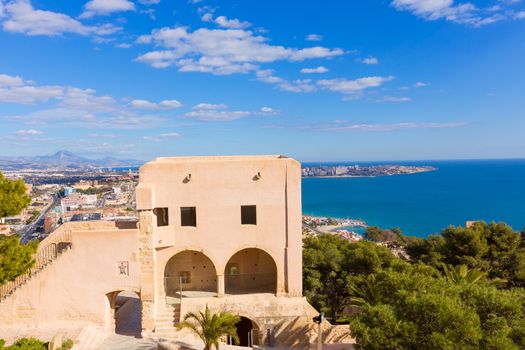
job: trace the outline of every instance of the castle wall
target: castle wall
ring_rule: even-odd
[[[61,230],[71,229],[72,248],[67,250],[4,300],[0,301],[0,324],[7,326],[12,325],[32,327],[60,327],[93,323],[98,325],[111,327],[113,323],[110,301],[106,294],[116,291],[129,290],[140,291],[139,274],[139,266],[137,256],[137,229],[117,229],[114,224],[101,222],[100,226],[94,225],[85,226],[68,223],[61,226]],[[128,275],[119,275],[118,262],[127,262]],[[113,224],[113,229],[107,226]]]
[[[240,251],[249,248],[258,248],[269,254],[276,265],[277,281],[276,293],[292,296],[302,296],[301,264],[301,229],[300,164],[293,159],[277,156],[217,157],[161,158],[142,166],[140,176],[140,183],[137,189],[137,208],[143,212],[153,213],[153,208],[168,208],[169,226],[157,227],[153,214],[153,244],[155,248],[157,298],[163,298],[164,268],[169,259],[177,253],[186,250],[195,250],[201,252],[211,259],[216,268],[219,294],[224,294],[224,272],[229,259]],[[257,225],[241,225],[241,205],[257,205]],[[181,226],[180,207],[196,207],[196,227]]]

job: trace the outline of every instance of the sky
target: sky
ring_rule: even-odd
[[[525,158],[525,0],[460,1],[450,0],[334,0],[326,1],[266,0],[262,1],[200,0],[74,0],[62,1],[30,0],[0,0],[0,156],[24,156],[50,154],[62,149],[93,158],[109,156],[145,160],[160,156],[263,154],[284,154],[302,161],[349,161],[497,158]]]

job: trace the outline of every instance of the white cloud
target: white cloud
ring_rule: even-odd
[[[19,86],[24,85],[23,79],[17,76],[11,76],[4,74],[0,74],[0,87],[6,87]]]
[[[175,138],[180,136],[180,134],[175,132],[171,132],[167,133],[164,133],[157,136],[143,136],[144,141],[145,140],[159,142],[167,138]]]
[[[90,18],[98,15],[102,16],[106,16],[116,12],[135,11],[135,4],[127,0],[91,0],[86,3],[84,7],[84,12],[80,16],[80,18]]]
[[[4,7],[3,0],[0,0],[0,18],[2,18],[4,14]]]
[[[294,92],[298,93],[303,92],[313,92],[317,90],[316,86],[312,82],[312,80],[308,79],[304,79],[289,81],[285,79],[275,76],[273,70],[260,70],[256,72],[256,79],[262,82],[276,85],[280,89],[284,91]]]
[[[385,83],[394,79],[393,76],[382,77],[378,76],[373,76],[371,77],[366,77],[353,80],[341,79],[343,78],[337,79],[321,80],[317,81],[317,84],[324,89],[345,94],[354,94],[359,93],[364,90],[369,88],[378,87]]]
[[[147,6],[151,5],[155,5],[160,3],[161,0],[139,0],[139,4],[140,3]]]
[[[446,129],[463,127],[470,124],[466,122],[447,122],[443,123],[439,122],[425,122],[421,123],[415,122],[405,122],[381,124],[377,123],[354,123],[347,121],[339,120],[323,124],[313,124],[299,125],[283,126],[286,127],[301,130],[310,130],[330,132],[389,132],[403,130],[428,129]],[[269,127],[284,127],[275,125]]]
[[[114,45],[118,48],[124,49],[131,48],[132,46],[131,44],[125,43],[121,43]]]
[[[198,120],[205,121],[230,121],[242,118],[250,115],[252,113],[245,111],[230,111],[226,105],[222,104],[217,104],[201,103],[194,106],[192,111],[184,114],[185,117]]]
[[[245,73],[257,70],[259,64],[275,62],[279,60],[300,61],[313,58],[328,58],[344,54],[342,49],[330,49],[322,47],[315,47],[300,49],[284,47],[267,43],[268,39],[247,30],[237,29],[213,29],[201,28],[192,32],[183,26],[174,28],[165,28],[153,30],[151,34],[139,37],[137,43],[152,44],[163,49],[148,52],[138,57],[138,61],[149,64],[157,68],[164,68],[174,65],[178,66],[180,71],[189,72],[206,72],[216,74],[222,74]]]
[[[32,36],[42,35],[47,36],[55,36],[67,33],[73,33],[81,35],[107,35],[112,34],[120,30],[120,28],[109,24],[98,26],[88,26],[64,14],[50,11],[40,10],[34,9],[29,0],[15,0],[5,5],[4,14],[3,29],[10,32],[20,33]]]
[[[369,57],[361,60],[359,61],[361,62],[368,65],[375,65],[379,64],[379,60],[377,58],[373,57]]]
[[[68,86],[40,86],[32,81],[16,76],[0,74],[0,103],[34,104],[38,102],[47,102],[53,106],[26,114],[10,116],[4,116],[9,120],[19,121],[29,125],[47,125],[51,123],[57,126],[74,126],[90,128],[114,128],[129,129],[150,127],[165,119],[155,115],[136,114],[127,103],[120,102],[111,96],[98,94],[92,89],[84,89]],[[180,106],[180,102],[175,100],[165,100],[154,105],[154,109],[172,109]]]
[[[31,129],[21,129],[23,130],[18,130],[16,133],[16,135],[23,136],[31,136],[44,134],[44,132],[39,130]]]
[[[135,99],[130,102],[130,105],[134,108],[138,109],[161,110],[173,109],[178,108],[182,106],[182,103],[177,100],[164,100],[158,103],[151,102],[147,100],[139,99]]]
[[[220,26],[224,28],[235,29],[243,29],[247,28],[251,26],[251,23],[247,22],[244,22],[237,19],[229,19],[224,16],[219,16],[215,18],[214,22]]]
[[[506,17],[505,12],[500,8],[490,7],[486,9],[480,9],[470,2],[456,3],[452,0],[393,0],[391,3],[396,9],[411,12],[417,16],[430,21],[434,20],[443,19],[462,24],[478,27],[500,21]]]
[[[306,74],[318,74],[325,73],[329,71],[326,67],[322,66],[317,66],[319,67],[311,68],[304,68],[300,70],[301,73]]]
[[[115,99],[112,97],[107,95],[103,96],[96,95],[96,91],[92,89],[83,89],[71,87],[66,87],[62,96],[58,97],[61,101],[60,106],[71,109],[77,109],[92,112],[110,112],[117,109],[117,105]]]
[[[429,86],[427,85],[431,85],[429,83],[421,82],[416,82],[414,85],[415,88],[419,88]]]
[[[407,97],[386,96],[385,96],[384,97],[382,101],[387,102],[392,102],[396,103],[405,102],[411,102],[412,100],[411,98]]]
[[[58,107],[49,109],[41,110],[23,115],[8,116],[7,119],[22,122],[28,125],[48,125],[50,124],[75,127],[80,127],[92,129],[140,129],[152,127],[165,119],[152,115],[139,115],[126,110],[116,111],[109,113],[100,113],[77,109]]]
[[[305,40],[310,41],[320,41],[324,38],[320,35],[316,34],[310,34],[306,36]]]
[[[89,134],[88,137],[93,138],[106,138],[113,139],[118,137],[118,135],[114,134],[109,134],[107,133],[103,134],[95,133],[91,133],[93,134]]]
[[[463,122],[441,123],[424,123],[404,122],[406,123],[384,124],[359,124],[337,123],[332,124],[334,125],[325,126],[323,129],[327,131],[359,131],[382,132],[392,131],[399,130],[422,129],[436,129],[455,128],[465,126],[468,124]]]
[[[28,82],[18,77],[12,77],[5,75],[0,75],[0,102],[7,103],[30,104],[37,102],[41,102],[62,96],[63,94],[63,88],[59,86],[35,86]]]
[[[211,110],[226,109],[227,107],[227,105],[223,104],[214,104],[204,103],[200,103],[192,107],[192,109],[197,110]]]
[[[209,13],[206,13],[202,14],[201,19],[202,21],[207,22],[212,22],[213,20],[213,13],[207,12]]]
[[[260,112],[266,114],[271,114],[275,113],[275,110],[273,108],[269,107],[265,107],[267,106],[260,108]]]
[[[525,11],[520,11],[516,13],[515,16],[516,19],[525,19]]]

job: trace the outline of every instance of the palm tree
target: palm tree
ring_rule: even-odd
[[[179,329],[187,328],[194,332],[204,343],[204,350],[211,350],[212,346],[219,350],[220,339],[223,335],[227,335],[231,336],[236,344],[240,343],[235,324],[240,321],[240,317],[227,312],[220,312],[212,314],[207,304],[204,312],[201,311],[197,314],[192,312],[185,314],[183,321],[178,326]]]
[[[471,268],[465,265],[461,265],[455,266],[451,265],[443,264],[443,273],[445,277],[455,284],[461,284],[472,285],[484,283],[495,286],[499,286],[504,284],[507,282],[504,280],[499,278],[491,279],[488,278],[488,273],[479,269]]]

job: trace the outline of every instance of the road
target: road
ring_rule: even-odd
[[[31,235],[35,232],[37,227],[43,225],[45,218],[46,214],[54,207],[60,202],[60,198],[57,192],[53,196],[53,200],[45,209],[41,211],[40,215],[31,223],[27,225],[23,232],[20,233],[20,239],[22,243],[26,243],[33,239]]]

